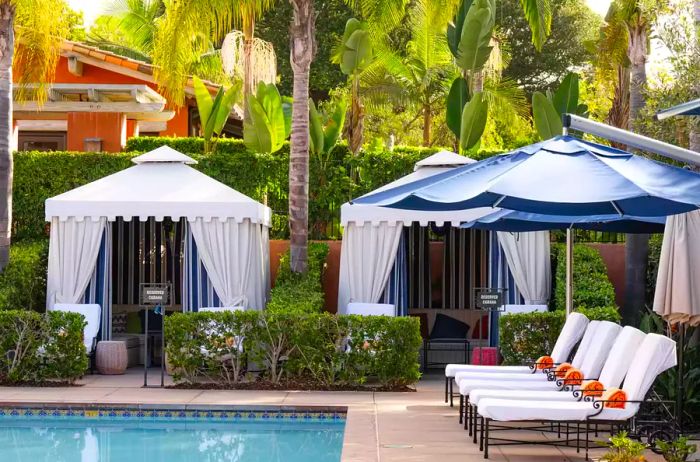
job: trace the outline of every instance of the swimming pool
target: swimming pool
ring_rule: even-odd
[[[0,408],[0,461],[25,462],[191,462],[335,462],[340,461],[345,420],[342,412],[334,411],[259,409],[230,409],[86,408],[63,407],[59,408]]]

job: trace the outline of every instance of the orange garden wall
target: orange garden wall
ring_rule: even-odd
[[[588,246],[595,248],[599,251],[608,271],[608,276],[614,288],[617,306],[622,306],[624,302],[625,290],[625,244],[599,243],[592,243]]]
[[[102,150],[108,152],[120,152],[126,140],[126,115],[119,113],[95,112],[72,112],[67,114],[67,149],[71,151],[83,151],[85,138],[102,138]]]

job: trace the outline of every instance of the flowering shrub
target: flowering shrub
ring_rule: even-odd
[[[385,387],[402,387],[415,383],[419,377],[418,351],[421,344],[418,319],[406,317],[392,318],[384,317],[338,316],[328,313],[260,312],[178,313],[165,318],[166,352],[176,382],[192,383],[205,381],[224,387],[246,380],[244,364],[255,365],[262,380],[275,385],[285,382],[302,383],[315,388],[352,387],[362,385],[373,379]],[[242,349],[237,348],[238,340],[242,340]]]
[[[30,311],[9,310],[0,312],[0,383],[39,383],[49,381],[72,382],[81,376],[87,368],[88,362],[82,339],[85,322],[83,316],[75,313],[53,312],[42,314]]]

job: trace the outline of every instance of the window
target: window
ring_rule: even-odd
[[[27,131],[20,131],[18,135],[18,151],[61,151],[66,149],[66,132],[49,132]]]

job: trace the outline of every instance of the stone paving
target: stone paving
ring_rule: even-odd
[[[457,422],[457,408],[451,408],[444,403],[443,375],[432,375],[420,381],[416,393],[252,391],[181,390],[177,389],[142,388],[143,375],[141,370],[133,369],[123,376],[91,375],[84,377],[79,386],[58,388],[0,387],[0,402],[97,403],[134,404],[138,403],[159,404],[203,404],[294,406],[347,406],[348,412],[342,462],[409,462],[413,461],[466,462],[483,460],[483,456]],[[575,449],[538,446],[492,447],[490,457],[491,461],[550,461],[583,460],[583,453],[577,454]],[[149,383],[159,383],[159,371],[149,376]],[[601,457],[602,449],[595,449],[590,453],[593,458]]]

